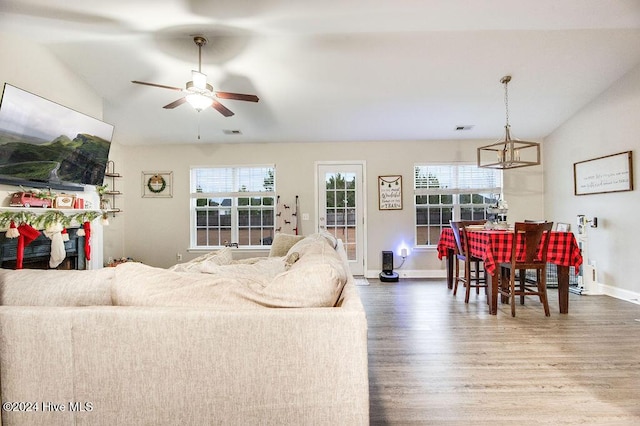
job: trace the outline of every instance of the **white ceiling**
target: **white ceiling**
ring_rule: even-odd
[[[497,139],[502,136],[505,119],[504,92],[500,80],[506,73],[514,76],[509,86],[509,110],[513,136],[522,139],[542,139],[640,62],[640,0],[197,0],[1,0],[0,5],[0,31],[19,34],[44,45],[85,80],[104,98],[104,120],[116,125],[116,137],[123,144],[170,143],[425,140],[448,139]],[[226,118],[211,108],[197,114],[187,103],[171,111],[161,107],[181,97],[179,92],[131,84],[131,79],[182,87],[198,64],[198,51],[192,35],[203,35],[210,41],[203,49],[203,70],[215,90],[259,95],[258,104],[233,100],[220,100],[237,115]],[[242,135],[226,135],[223,130],[240,130]],[[473,126],[471,130],[456,131],[456,126]]]

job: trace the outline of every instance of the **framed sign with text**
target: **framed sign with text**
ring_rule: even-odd
[[[633,190],[632,157],[631,151],[628,151],[574,163],[574,191],[575,195],[582,195],[612,192],[629,191]]]
[[[390,176],[379,176],[378,179],[379,203],[379,210],[400,210],[403,208],[402,203],[402,175],[392,175]]]

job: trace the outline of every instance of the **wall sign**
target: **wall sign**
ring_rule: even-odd
[[[575,195],[597,194],[601,193],[627,191],[633,190],[632,157],[632,151],[628,151],[574,163],[574,191]]]
[[[379,176],[378,179],[379,201],[379,210],[402,210],[402,175],[392,175],[390,176]]]

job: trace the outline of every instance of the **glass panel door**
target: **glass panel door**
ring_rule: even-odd
[[[318,229],[327,231],[342,240],[347,254],[352,274],[357,275],[363,275],[364,271],[364,210],[362,181],[363,169],[363,164],[335,164],[318,164],[318,192],[319,196],[318,203]]]

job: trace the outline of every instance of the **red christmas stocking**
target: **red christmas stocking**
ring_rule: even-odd
[[[85,221],[83,224],[83,228],[85,233],[84,247],[85,251],[85,256],[87,260],[90,260],[91,258],[90,235],[91,237],[91,226],[89,221]]]
[[[18,226],[19,235],[18,239],[16,261],[16,269],[22,269],[23,267],[24,248],[27,246],[41,234],[37,229],[26,223],[23,223]]]

